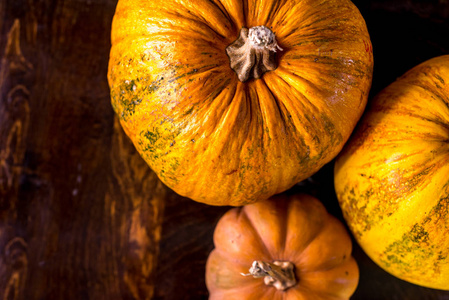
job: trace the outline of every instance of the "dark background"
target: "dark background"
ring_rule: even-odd
[[[180,197],[162,185],[137,154],[118,124],[110,105],[106,76],[110,42],[110,26],[117,0],[0,0],[0,300],[69,299],[148,299],[153,295],[153,299],[208,299],[204,280],[204,268],[208,253],[213,249],[212,236],[215,224],[228,207],[211,207]],[[449,53],[449,0],[380,0],[366,1],[354,1],[366,20],[373,44],[375,67],[370,99],[408,69],[430,58]],[[407,283],[388,274],[375,265],[354,242],[353,254],[360,266],[360,283],[352,299],[449,299],[449,292],[429,289]],[[311,193],[321,199],[331,213],[342,218],[333,189],[331,162],[308,180],[295,186],[295,190]]]

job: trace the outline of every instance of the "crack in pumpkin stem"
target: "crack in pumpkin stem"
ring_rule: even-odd
[[[226,52],[230,60],[230,67],[237,73],[239,81],[244,82],[251,78],[261,78],[265,72],[273,70],[277,68],[275,57],[276,50],[283,50],[277,43],[274,33],[268,28],[264,26],[256,26],[254,27],[241,29],[239,38],[226,48]]]
[[[240,273],[244,276],[252,276],[255,278],[264,278],[264,283],[267,285],[272,285],[277,289],[283,291],[289,288],[294,286],[297,282],[295,277],[294,268],[294,264],[288,261],[273,261],[272,263],[268,262],[258,261],[254,261],[250,269],[248,274]]]

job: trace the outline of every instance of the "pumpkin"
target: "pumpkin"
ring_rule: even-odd
[[[214,231],[214,241],[215,247],[209,255],[206,265],[206,284],[209,292],[210,300],[224,299],[231,300],[267,299],[271,300],[318,299],[348,299],[354,292],[358,284],[359,272],[355,259],[351,256],[352,242],[346,229],[339,220],[327,212],[322,203],[314,197],[306,194],[289,194],[284,193],[243,207],[233,208],[222,216]]]
[[[449,290],[449,109],[449,54],[431,59],[413,68],[379,93],[371,103],[354,134],[335,163],[335,189],[345,218],[355,237],[365,251],[379,266],[399,278],[418,285],[439,289]]]
[[[281,192],[311,175],[336,156],[348,138],[365,107],[372,77],[373,61],[371,42],[364,20],[357,8],[349,0],[301,0],[231,1],[119,0],[113,20],[108,75],[112,105],[124,129],[143,158],[165,184],[180,195],[211,205],[245,205]]]

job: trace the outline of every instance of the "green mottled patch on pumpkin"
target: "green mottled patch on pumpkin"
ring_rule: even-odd
[[[123,101],[123,110],[121,114],[122,119],[127,119],[127,117],[131,116],[135,113],[135,109],[142,101],[142,99],[137,97],[136,97],[131,98],[131,99]]]
[[[429,234],[422,225],[415,224],[410,232],[410,238],[412,242],[417,243],[428,243],[429,241]]]
[[[380,262],[388,268],[394,267],[394,268],[401,277],[408,277],[412,274],[414,274],[415,280],[422,279],[422,276],[429,276],[429,273],[438,273],[437,269],[432,270],[431,266],[427,265],[425,261],[432,261],[435,254],[434,246],[428,245],[428,234],[423,227],[416,223],[410,230],[410,231],[404,234],[400,240],[396,241],[389,245],[380,257]]]
[[[164,119],[155,126],[147,129],[140,132],[138,142],[141,150],[141,154],[145,161],[150,165],[155,165],[165,166],[165,168],[159,169],[158,176],[165,180],[169,180],[172,182],[178,182],[179,174],[174,174],[180,165],[179,159],[175,155],[171,155],[172,151],[176,151],[176,139],[183,129],[179,126],[175,126],[170,119]]]
[[[142,131],[140,134],[141,137],[140,142],[143,151],[149,155],[153,159],[157,159],[161,155],[166,155],[171,150],[167,150],[174,146],[176,142],[176,138],[180,133],[182,129],[180,127],[176,127],[170,120],[166,119],[157,124],[161,126],[155,126]]]
[[[400,276],[415,280],[421,280],[439,275],[440,271],[438,261],[444,261],[449,255],[449,248],[446,240],[438,241],[433,238],[431,233],[441,231],[448,231],[449,227],[449,220],[447,219],[449,207],[449,197],[443,196],[424,219],[419,223],[414,224],[407,233],[404,234],[401,239],[391,243],[380,257],[381,263],[388,268],[393,267],[398,271]],[[414,274],[412,279],[410,274]]]
[[[171,158],[169,165],[171,168],[171,170],[176,171],[176,170],[180,165],[179,160],[175,158],[173,158],[172,160]]]
[[[144,151],[154,152],[156,143],[160,137],[160,134],[158,130],[158,127],[156,127],[151,130],[148,130],[143,134],[146,139],[148,143],[147,143],[145,148]]]
[[[343,193],[346,197],[346,201],[343,201],[339,204],[342,205],[343,213],[346,220],[350,220],[349,225],[354,235],[359,239],[363,236],[364,233],[369,231],[374,225],[378,220],[372,218],[377,214],[372,212],[377,210],[376,209],[368,206],[370,199],[373,194],[373,189],[367,189],[364,193],[356,192],[353,186],[349,191],[346,190],[350,187],[346,187]],[[357,224],[357,226],[353,226],[352,224]],[[380,219],[383,217],[380,215]],[[339,198],[341,199],[341,195]]]
[[[120,118],[126,121],[129,117],[133,115],[137,106],[142,103],[142,98],[140,95],[139,90],[142,89],[138,79],[133,79],[131,80],[126,80],[122,82],[116,87],[111,91],[112,102],[114,110],[117,112]],[[117,111],[118,108],[121,111]]]

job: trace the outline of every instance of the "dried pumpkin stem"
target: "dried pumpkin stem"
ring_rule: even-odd
[[[294,269],[294,264],[288,261],[276,261],[272,262],[254,261],[249,271],[251,273],[247,274],[242,273],[242,275],[247,276],[252,276],[255,278],[264,278],[264,283],[267,285],[271,285],[280,290],[285,290],[293,286],[297,283],[295,276]]]
[[[259,78],[266,72],[276,69],[275,52],[278,50],[282,50],[277,43],[274,33],[268,28],[264,26],[256,26],[254,27],[241,29],[239,38],[226,48],[226,52],[230,60],[230,66],[238,74],[238,79],[242,82],[252,78]]]

